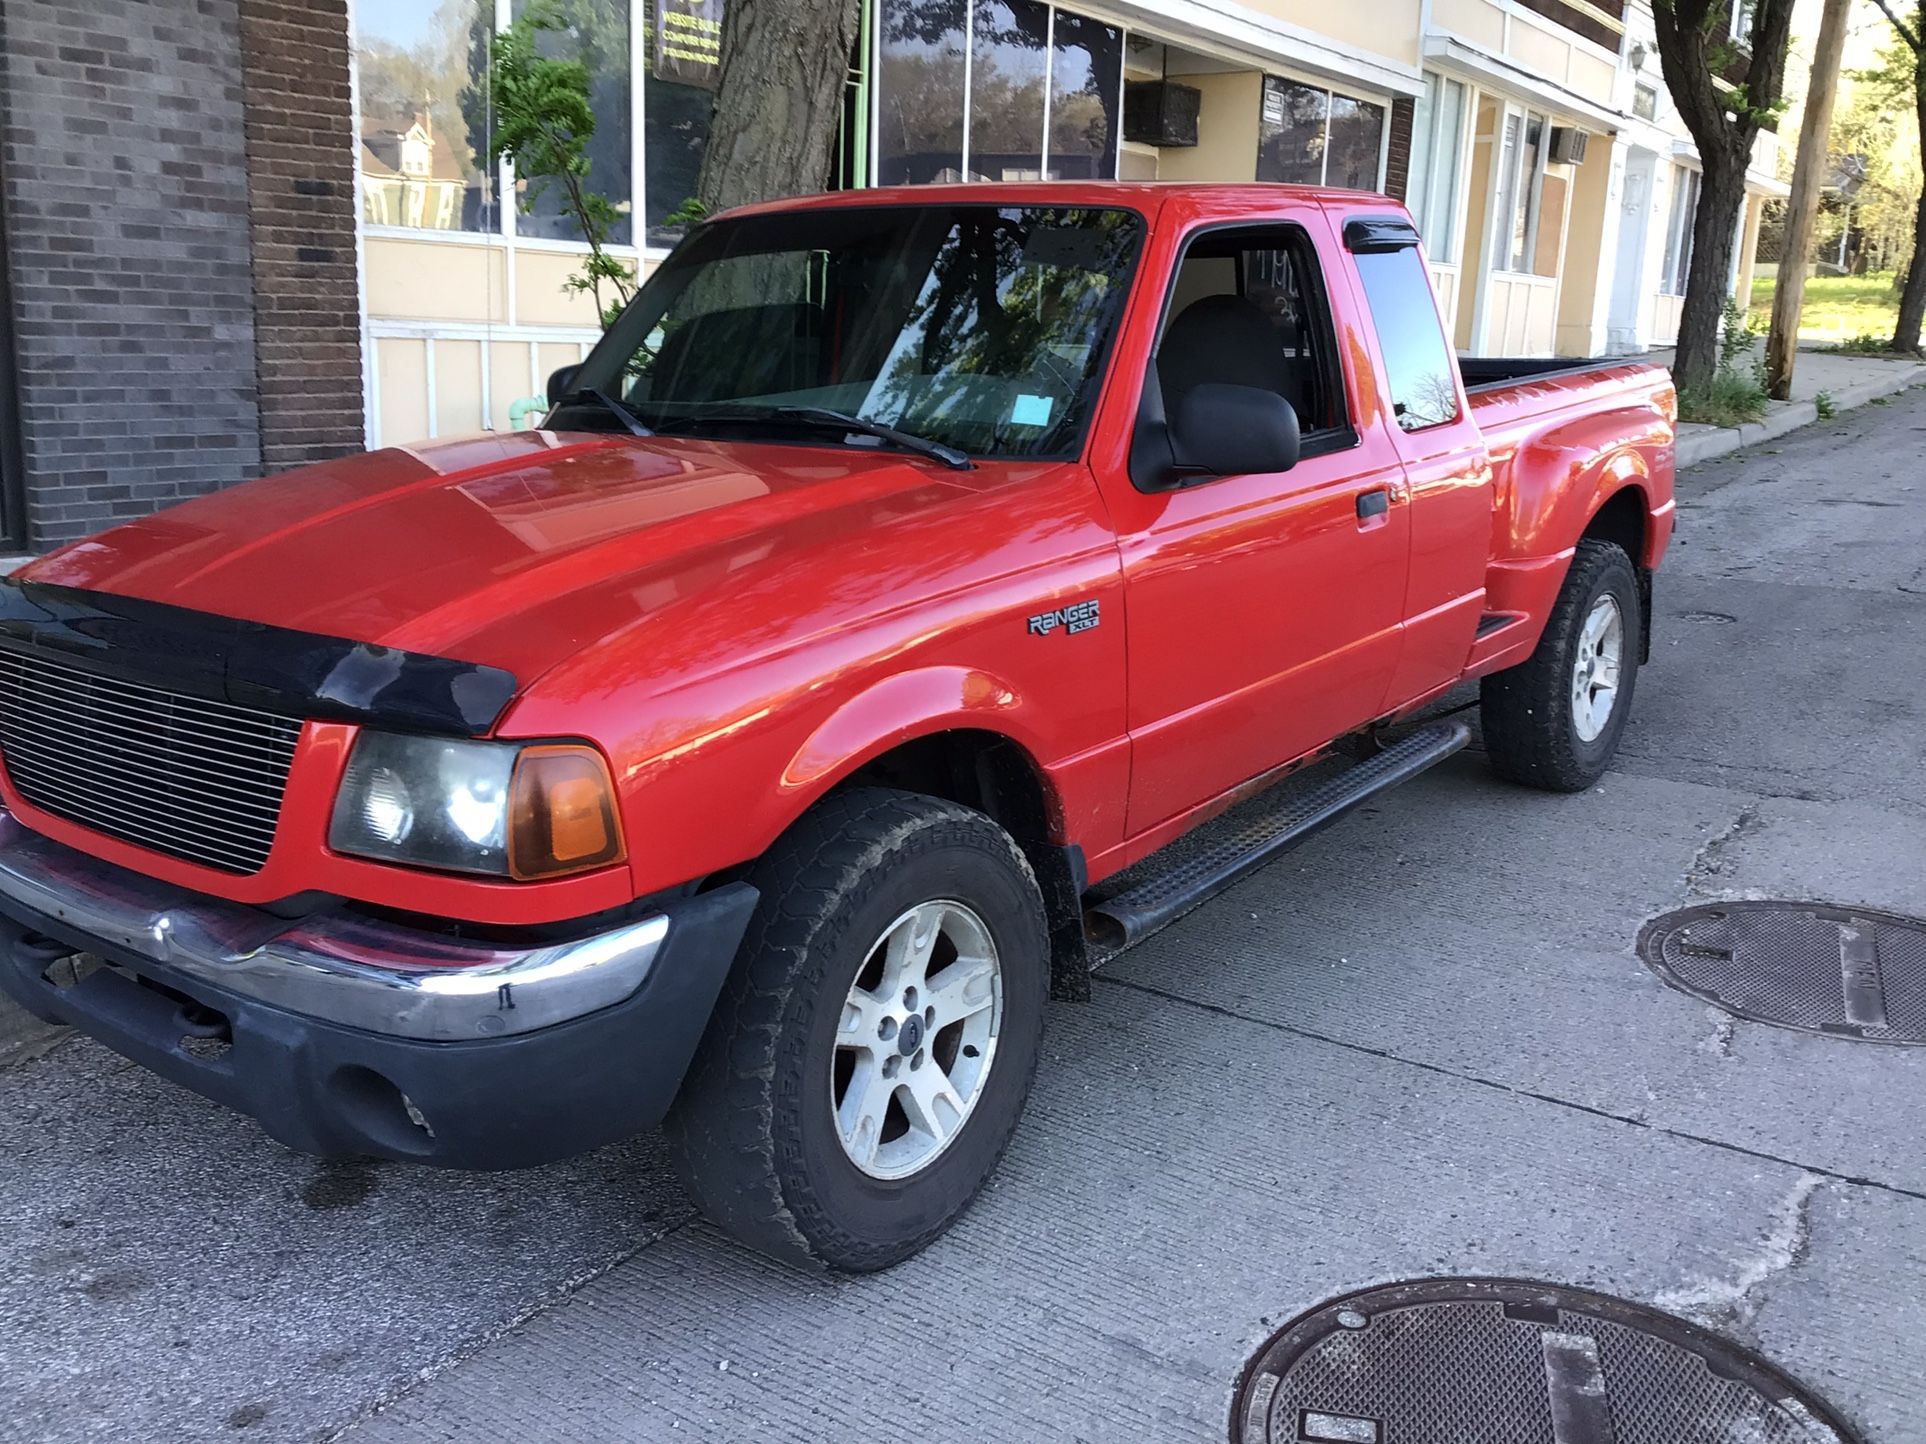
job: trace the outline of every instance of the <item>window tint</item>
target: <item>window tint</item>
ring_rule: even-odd
[[[1399,426],[1408,433],[1455,420],[1458,408],[1453,359],[1446,343],[1421,257],[1414,246],[1389,251],[1359,254],[1355,258],[1378,336],[1386,370],[1385,381]]]

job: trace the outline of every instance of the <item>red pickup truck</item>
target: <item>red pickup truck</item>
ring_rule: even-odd
[[[252,1117],[293,1149],[486,1169],[543,1163],[664,1123],[692,1195],[713,1219],[756,1249],[812,1265],[874,1270],[925,1246],[961,1213],[998,1162],[1030,1089],[1048,996],[1088,987],[1088,940],[1138,937],[1368,797],[1464,745],[1461,721],[1403,721],[1468,679],[1481,679],[1483,744],[1500,776],[1548,789],[1583,789],[1612,758],[1647,644],[1652,578],[1673,526],[1674,393],[1652,365],[1482,362],[1460,376],[1409,218],[1383,196],[1282,187],[1062,184],[873,190],[753,207],[705,222],[659,268],[585,361],[555,376],[544,428],[378,451],[208,496],[53,552],[0,587],[0,982],[25,1005]],[[1334,778],[1267,789],[1298,767],[1349,763]],[[1237,824],[1152,855],[1241,801]]]

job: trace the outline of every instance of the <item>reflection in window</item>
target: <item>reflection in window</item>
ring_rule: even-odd
[[[363,7],[359,15],[356,63],[359,77],[361,122],[359,169],[363,219],[371,224],[448,231],[494,231],[499,225],[488,146],[491,122],[486,92],[486,47],[493,28],[493,4],[468,0],[387,0],[381,5]]]
[[[703,229],[650,277],[630,311],[589,358],[582,384],[620,389],[653,429],[674,434],[735,436],[741,432],[822,443],[822,428],[785,421],[777,407],[817,407],[862,416],[983,455],[1059,457],[1076,453],[1100,388],[1105,360],[1144,230],[1140,217],[1117,209],[964,206],[943,207],[844,207],[719,221]]]
[[[884,184],[922,183],[962,179],[966,21],[965,0],[893,0],[883,5],[878,82],[881,88],[879,151],[879,179]]]
[[[671,245],[679,238],[686,226],[669,224],[667,218],[695,196],[711,124],[720,66],[721,0],[651,0],[647,10],[649,27],[643,109],[646,179],[644,198],[646,238],[648,245]]]
[[[550,0],[566,27],[541,34],[537,49],[547,57],[581,61],[588,70],[590,100],[598,123],[588,146],[587,187],[607,196],[624,215],[607,238],[615,244],[628,244],[634,239],[628,214],[632,206],[631,162],[632,78],[628,0]],[[544,238],[581,240],[579,228],[566,212],[565,197],[559,185],[551,181],[534,196],[532,206],[517,218],[517,234]],[[513,15],[520,19],[530,0],[514,0]],[[526,183],[517,184],[526,196]]]
[[[1447,346],[1429,280],[1415,247],[1407,246],[1393,250],[1357,254],[1356,263],[1376,329],[1386,372],[1384,380],[1399,426],[1408,433],[1449,422],[1459,414],[1453,359]]]
[[[1322,184],[1331,95],[1326,90],[1266,76],[1264,86],[1256,179],[1264,182],[1312,185]]]
[[[1699,172],[1675,164],[1673,168],[1672,202],[1668,223],[1664,269],[1661,280],[1661,292],[1673,296],[1682,296],[1685,292],[1693,250],[1693,234],[1701,180]]]
[[[1115,178],[1118,146],[1123,36],[1119,28],[1058,9],[1055,15],[1052,57],[1048,168],[1052,179]]]
[[[1515,126],[1516,116],[1507,120],[1507,141],[1511,148],[1510,160],[1516,172],[1509,190],[1509,206],[1506,213],[1509,225],[1508,271],[1533,273],[1543,193],[1546,133],[1549,125],[1542,116],[1528,114],[1523,121],[1522,130]]]
[[[1412,156],[1409,182],[1410,208],[1434,260],[1451,265],[1459,260],[1458,218],[1464,130],[1467,112],[1467,92],[1464,83],[1432,72],[1425,75],[1426,89],[1417,103],[1414,124],[1415,143]]]
[[[1330,122],[1325,178],[1325,185],[1352,189],[1373,190],[1377,189],[1386,113],[1383,107],[1336,93],[1331,98]]]
[[[1049,17],[1047,7],[1024,0],[976,0],[971,39],[969,169],[972,180],[1016,181],[1041,179]]]
[[[1115,176],[1122,66],[1122,30],[1031,0],[962,0],[883,0],[879,70],[879,182],[889,184],[982,180],[1057,178],[1110,178]]]

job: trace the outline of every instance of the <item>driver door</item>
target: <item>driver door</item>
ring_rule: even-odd
[[[1301,461],[1287,473],[1215,477],[1174,490],[1145,492],[1120,473],[1101,478],[1119,533],[1127,614],[1128,716],[1133,758],[1126,831],[1138,837],[1379,716],[1399,658],[1410,540],[1402,466],[1381,419],[1362,339],[1334,322],[1321,247],[1330,232],[1321,213],[1307,207],[1299,223],[1203,228],[1188,239],[1166,300],[1154,371],[1169,410],[1187,386],[1212,381],[1280,390],[1298,411],[1303,442]]]

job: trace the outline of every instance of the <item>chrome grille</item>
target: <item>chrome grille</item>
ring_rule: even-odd
[[[259,871],[271,849],[301,720],[114,678],[37,654],[0,653],[0,752],[14,786],[26,801],[75,823],[126,841],[211,867],[242,874]]]

